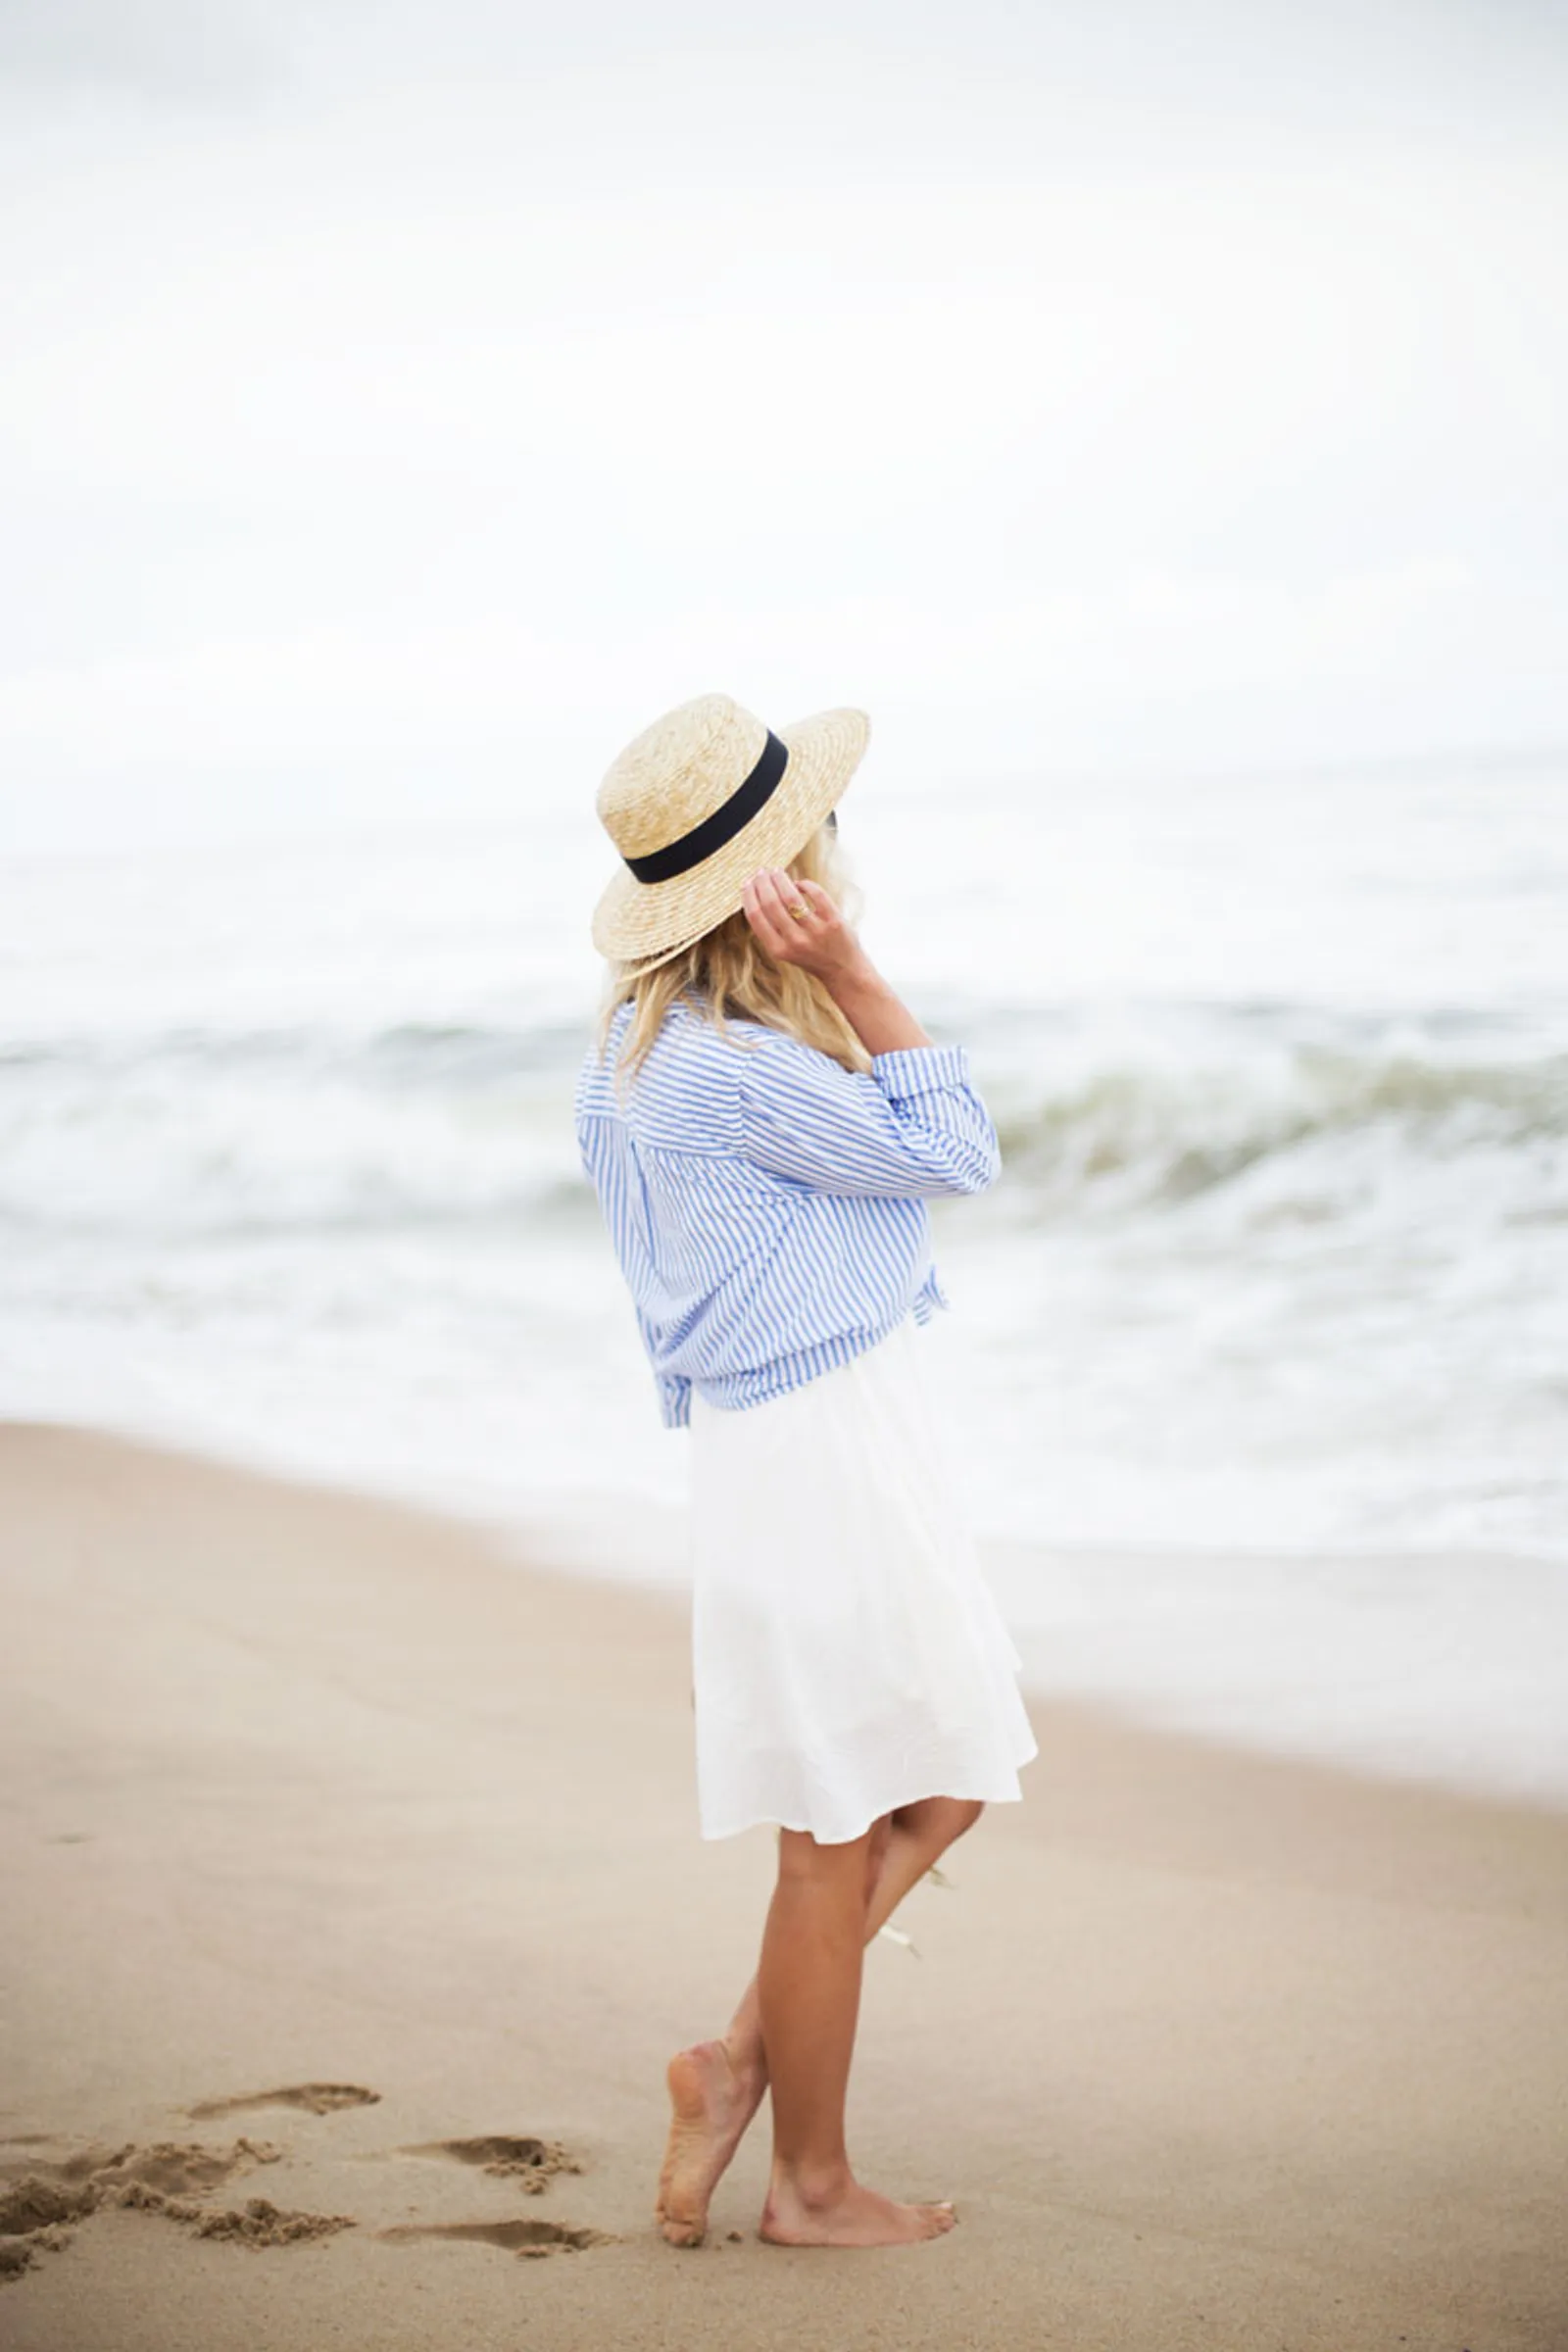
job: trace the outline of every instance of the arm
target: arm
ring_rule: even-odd
[[[870,1074],[846,1070],[828,1055],[781,1033],[765,1037],[741,1059],[742,1153],[757,1166],[816,1190],[845,1195],[916,1198],[981,1192],[994,1181],[1001,1163],[995,1129],[971,1082],[963,1047],[927,1045],[890,1050],[874,1055]]]
[[[796,963],[819,975],[873,1058],[870,1074],[846,1071],[830,1057],[783,1035],[767,1039],[747,1056],[740,1088],[745,1155],[773,1173],[839,1194],[920,1196],[983,1191],[999,1174],[1000,1154],[994,1125],[971,1082],[964,1049],[936,1046],[868,960],[822,887],[766,868],[748,883],[744,901],[753,929],[776,960]],[[790,906],[807,908],[805,919],[790,916]]]

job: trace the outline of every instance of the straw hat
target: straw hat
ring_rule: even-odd
[[[601,896],[592,918],[592,942],[608,958],[650,965],[679,952],[743,906],[743,886],[761,865],[787,865],[829,815],[864,753],[870,729],[866,714],[854,709],[832,709],[775,733],[727,696],[714,694],[686,703],[658,719],[621,752],[600,785],[595,808],[624,863]]]

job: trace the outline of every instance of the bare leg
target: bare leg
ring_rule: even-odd
[[[899,2203],[861,2185],[852,2174],[845,2142],[845,2104],[858,2010],[865,1934],[865,1839],[849,1846],[823,1845],[802,1833],[781,1834],[779,1875],[765,1929],[758,1977],[760,2006],[772,2104],[774,2157],[759,2234],[784,2244],[855,2247],[912,2243],[939,2235],[954,2225],[952,2205]]]
[[[674,2244],[697,2245],[705,2235],[710,2198],[757,2110],[769,2081],[761,2025],[758,1978],[753,1978],[722,2039],[700,2043],[678,2053],[667,2070],[673,2117],[659,2188],[658,2218],[666,2237]],[[862,1942],[870,1939],[942,1853],[980,1817],[980,1803],[935,1796],[882,1818],[859,1843],[864,1846]]]
[[[867,1943],[880,1932],[906,1896],[949,1847],[979,1819],[983,1806],[973,1801],[935,1796],[900,1810],[876,1826],[883,1832],[868,1884],[864,1935]],[[766,2062],[761,2036],[758,1996],[758,1979],[754,1976],[725,2033],[724,2043],[740,2070],[760,2066],[765,2087]]]

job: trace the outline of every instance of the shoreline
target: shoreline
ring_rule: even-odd
[[[1456,1580],[1472,1597],[1484,1582],[1532,1586],[1512,1603],[1526,1617],[1541,1612],[1541,1585],[1568,1571],[1568,1552],[1534,1546],[1321,1547],[1300,1545],[1052,1542],[987,1528],[976,1514],[980,1558],[1023,1657],[1021,1685],[1030,1701],[1255,1758],[1295,1762],[1374,1782],[1568,1815],[1568,1718],[1534,1663],[1554,1650],[1560,1606],[1554,1593],[1523,1676],[1520,1655],[1466,1649],[1463,1677],[1449,1672],[1463,1637],[1476,1631],[1453,1605]],[[462,1501],[444,1479],[400,1482],[381,1473],[301,1463],[292,1449],[233,1446],[216,1438],[138,1422],[15,1415],[0,1407],[0,1430],[78,1436],[331,1497],[358,1497],[478,1536],[522,1573],[546,1573],[688,1605],[683,1504],[619,1489],[607,1497],[586,1488],[484,1493],[471,1481]],[[1152,1628],[1169,1614],[1187,1632],[1202,1619],[1215,1629],[1217,1656],[1236,1624],[1248,1622],[1259,1585],[1266,1593],[1297,1577],[1325,1580],[1370,1586],[1386,1580],[1420,1579],[1427,1607],[1372,1629],[1383,1645],[1373,1670],[1392,1676],[1395,1648],[1405,1687],[1447,1672],[1448,1686],[1413,1719],[1365,1710],[1337,1715],[1321,1695],[1361,1662],[1354,1648],[1338,1658],[1322,1647],[1327,1622],[1305,1607],[1298,1627],[1265,1631],[1265,1653],[1245,1651],[1205,1688],[1182,1662],[1174,1675]],[[1293,1630],[1317,1648],[1313,1673],[1291,1690],[1278,1674]],[[1498,1734],[1498,1699],[1475,1718],[1474,1691],[1501,1686],[1508,1735]],[[1115,1609],[1097,1618],[1085,1594],[1117,1591]],[[1183,1582],[1175,1611],[1167,1611],[1162,1584],[1173,1569]],[[1142,1626],[1142,1651],[1122,1629]],[[1367,1632],[1340,1622],[1336,1634]]]
[[[961,2226],[934,2247],[831,2258],[758,2242],[766,2112],[719,2191],[708,2247],[677,2254],[651,2226],[669,2050],[720,2028],[751,1966],[772,1866],[766,1832],[704,1845],[695,1823],[685,1607],[667,1592],[521,1565],[498,1534],[430,1510],[63,1427],[0,1424],[0,1720],[12,1930],[1,2161],[7,2180],[123,2150],[164,2151],[164,2209],[105,2198],[0,2293],[17,2352],[222,2352],[229,2344],[301,2352],[343,2328],[377,2348],[525,2338],[532,2347],[987,2346],[1352,2352],[1400,2337],[1456,2352],[1560,2352],[1568,2331],[1560,2087],[1568,2029],[1568,1819],[1557,1809],[1378,1778],[1160,1729],[1080,1701],[1030,1696],[1040,1745],[1018,1806],[998,1806],[950,1858],[954,1890],[918,1887],[898,1917],[919,1953],[871,1947],[850,2123],[859,2168],[895,2194],[956,2196]],[[253,2199],[343,2228],[296,2242],[232,2243],[182,2218]],[[487,2174],[472,2148],[489,2133],[560,2143],[579,2172]],[[567,2231],[555,2258],[518,2260],[521,2224]],[[234,2167],[230,2183],[192,2180],[193,2148]]]

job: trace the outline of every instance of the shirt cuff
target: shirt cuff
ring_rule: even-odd
[[[657,1378],[662,1425],[668,1428],[689,1427],[690,1413],[691,1382],[685,1376],[662,1375]]]
[[[967,1049],[958,1043],[891,1050],[872,1056],[870,1074],[888,1097],[901,1099],[956,1087],[965,1088],[970,1084]]]

